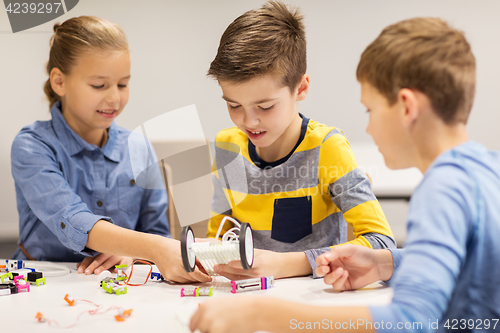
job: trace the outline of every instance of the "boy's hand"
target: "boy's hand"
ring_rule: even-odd
[[[223,241],[213,238],[195,238],[195,242],[207,242],[217,244],[221,244],[222,242]]]
[[[393,266],[392,253],[388,250],[375,250],[359,245],[346,244],[338,246],[332,248],[332,250],[317,257],[316,262],[318,266],[315,270],[316,274],[321,277],[324,276],[324,283],[331,284],[334,290],[340,291],[357,289],[380,280],[388,280],[392,276]]]
[[[126,264],[129,265],[133,262],[133,259],[129,257],[120,257],[102,253],[94,257],[86,257],[81,263],[77,263],[78,273],[80,274],[85,272],[85,274],[89,275],[93,273],[97,275],[103,271],[112,268],[116,265]]]
[[[155,256],[153,260],[164,278],[169,281],[181,283],[204,282],[209,282],[213,279],[205,273],[200,271],[199,267],[196,267],[194,272],[190,273],[186,272],[183,266],[180,248],[180,242],[173,239],[162,237],[160,240],[159,244],[151,244],[156,247]]]
[[[244,269],[240,261],[236,260],[231,261],[226,264],[219,264],[214,266],[214,271],[218,274],[223,276],[233,281],[266,276],[274,276],[275,278],[279,278],[278,266],[279,260],[279,253],[265,250],[254,249],[254,261],[251,269]]]
[[[258,249],[254,249],[254,261],[251,269],[244,269],[239,260],[235,260],[231,261],[227,264],[214,265],[215,272],[233,281],[251,278],[267,276],[274,276],[275,279],[294,276],[301,276],[311,274],[312,272],[309,262],[303,252],[296,252],[282,253]]]

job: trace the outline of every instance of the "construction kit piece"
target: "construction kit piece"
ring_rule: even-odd
[[[101,286],[107,293],[119,295],[126,294],[127,292],[127,287],[124,285],[118,283],[121,281],[117,281],[116,278],[107,277],[101,281]]]
[[[164,281],[164,279],[162,275],[160,274],[162,273],[152,272],[150,275],[150,279],[153,280],[156,278],[156,280],[159,280]]]
[[[14,278],[12,272],[8,272],[8,273],[1,275],[0,276],[1,283],[9,283],[7,282],[13,281]]]
[[[46,278],[44,277],[43,276],[42,272],[29,272],[27,275],[27,282],[31,285],[41,286],[46,284]]]
[[[257,290],[265,290],[274,287],[274,279],[273,275],[268,277],[265,277],[248,279],[236,281],[231,281],[231,292],[234,293],[246,291]]]
[[[203,296],[213,296],[213,287],[207,288],[193,287],[195,288],[182,288],[181,291],[181,297],[190,296],[196,297]]]
[[[14,277],[14,283],[16,286],[19,292],[20,292],[23,290],[25,290],[27,292],[31,291],[30,290],[30,286],[26,281],[26,280],[23,275],[19,275]]]
[[[207,273],[212,276],[217,275],[213,269],[216,264],[226,264],[230,261],[235,260],[240,260],[244,269],[249,269],[253,266],[254,252],[252,229],[248,223],[240,223],[235,219],[226,215],[221,222],[215,239],[218,239],[223,226],[226,220],[230,220],[237,226],[230,229],[222,236],[222,243],[202,242],[196,243],[192,229],[188,226],[182,228],[180,240],[181,240],[181,251],[184,268],[187,272],[193,272],[195,268],[197,258]]]
[[[127,264],[123,264],[121,265],[115,265],[116,273],[117,271],[117,276],[116,280],[121,281],[123,281],[127,279],[127,275],[125,272],[125,271],[128,267],[128,265]]]
[[[22,260],[6,260],[6,265],[7,271],[11,271],[25,268],[25,262]]]
[[[0,296],[5,295],[15,294],[18,293],[18,289],[16,285],[13,283],[6,283],[4,284],[0,284]]]

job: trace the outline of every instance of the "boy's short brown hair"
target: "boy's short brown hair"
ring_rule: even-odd
[[[220,81],[227,81],[240,83],[260,75],[271,74],[275,76],[283,86],[289,87],[293,91],[306,71],[306,43],[304,27],[302,22],[303,17],[297,8],[292,9],[277,1],[269,1],[262,8],[246,12],[231,23],[222,35],[216,57],[211,63],[208,75]]]
[[[385,28],[377,38],[366,48],[361,57],[356,73],[358,81],[364,81],[370,84],[386,97],[390,104],[394,104],[397,100],[397,95],[400,89],[404,88],[415,89],[425,94],[431,101],[434,112],[447,124],[466,123],[472,106],[475,92],[475,73],[476,69],[475,60],[470,46],[462,32],[451,27],[444,21],[438,18],[415,18],[396,23]]]

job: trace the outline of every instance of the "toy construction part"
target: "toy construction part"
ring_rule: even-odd
[[[107,277],[101,281],[101,286],[103,290],[110,294],[114,294],[118,295],[127,294],[127,287],[124,285],[119,283],[122,281],[120,281],[115,278]]]
[[[181,291],[181,297],[192,296],[192,297],[209,296],[209,297],[213,296],[213,287],[207,288],[193,287],[195,288],[182,288]]]
[[[274,276],[267,276],[269,277],[264,277],[235,281],[231,281],[231,293],[235,293],[254,290],[265,290],[274,287]]]
[[[218,264],[226,264],[230,261],[235,260],[240,260],[243,268],[248,269],[252,268],[254,257],[254,251],[252,229],[248,223],[240,223],[236,220],[230,217],[226,216],[221,222],[216,238],[217,239],[225,221],[229,219],[237,226],[230,229],[223,235],[222,243],[202,242],[196,243],[192,229],[188,226],[183,228],[181,232],[181,254],[184,267],[187,272],[193,272],[196,267],[196,257],[209,275],[215,275],[214,266]],[[236,232],[240,233],[237,236]]]
[[[16,285],[13,283],[6,283],[4,284],[0,284],[0,296],[5,295],[17,294],[18,293],[18,289]]]

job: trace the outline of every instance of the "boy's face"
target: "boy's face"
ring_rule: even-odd
[[[283,144],[292,131],[296,130],[297,126],[291,126],[292,122],[302,121],[297,112],[297,102],[305,98],[308,89],[301,90],[302,84],[292,93],[288,87],[282,87],[272,75],[262,75],[241,83],[237,83],[226,81],[218,81],[223,91],[223,99],[226,100],[230,116],[235,125],[246,134],[255,146],[259,148],[278,147]],[[308,79],[306,75],[305,77],[308,85]],[[299,130],[300,136],[300,126],[298,126]]]
[[[369,114],[369,122],[365,132],[371,135],[375,143],[384,157],[386,166],[392,169],[399,169],[411,167],[411,156],[412,146],[407,133],[403,124],[404,107],[398,100],[392,107],[386,98],[375,88],[370,84],[366,82],[360,82],[361,86],[361,101],[366,107]]]

